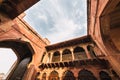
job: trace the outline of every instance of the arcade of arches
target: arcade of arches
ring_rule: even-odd
[[[98,80],[94,74],[92,74],[94,73],[86,69],[83,69],[81,70],[77,73],[77,76],[75,76],[75,73],[69,70],[64,71],[60,77],[61,72],[60,74],[56,71],[55,70],[50,73],[49,76],[45,71],[42,75],[41,73],[42,77],[43,78],[39,80]],[[111,75],[110,77],[110,73],[109,75],[107,71],[101,71],[97,74],[99,74],[99,80],[112,80]],[[117,80],[116,78],[115,80]]]
[[[52,45],[46,46],[46,52],[44,52],[43,57],[41,61],[41,63],[39,67],[41,71],[40,70],[40,74],[37,79],[40,80],[106,80],[119,79],[118,75],[115,73],[113,73],[113,71],[108,61],[104,58],[105,56],[97,46],[92,42],[90,37],[88,36],[84,36],[82,39],[80,38],[72,40],[75,42],[79,41],[78,43],[74,44],[75,43],[70,43],[71,39],[70,41],[66,41],[66,43],[59,43],[55,45]]]
[[[46,60],[50,62],[47,63],[51,62],[55,62],[66,61],[77,60],[81,60],[85,59],[89,58],[88,59],[97,57],[95,56],[100,54],[101,56],[102,54],[101,53],[97,54],[95,54],[95,53],[92,46],[91,46],[87,44],[88,45],[81,45],[83,46],[79,45],[75,46],[72,48],[71,46],[67,48],[63,49],[65,48],[55,51],[49,52],[49,56],[47,53],[46,55],[48,58],[48,60]],[[45,61],[44,59],[43,62]]]

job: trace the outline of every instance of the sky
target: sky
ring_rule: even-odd
[[[26,14],[25,18],[24,18],[33,28],[34,29],[44,38],[48,38],[48,39],[51,43],[51,44],[67,40],[82,36],[86,35],[87,33],[87,12],[86,8],[87,8],[86,4],[86,0],[41,0],[36,4],[25,12]]]
[[[5,73],[6,74],[14,63],[17,59],[16,55],[15,54],[12,49],[8,48],[0,48],[0,73]]]

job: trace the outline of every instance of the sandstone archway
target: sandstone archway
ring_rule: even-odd
[[[7,79],[11,80],[22,79],[24,78],[26,70],[27,70],[27,67],[30,62],[32,58],[32,56],[34,52],[34,51],[29,43],[28,42],[13,40],[3,40],[5,41],[0,41],[0,47],[5,48],[10,48],[14,51],[17,56],[17,63],[13,69],[9,71],[11,72],[10,73],[7,78]]]

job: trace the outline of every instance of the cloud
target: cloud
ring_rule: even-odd
[[[38,15],[38,19],[39,18],[44,21],[47,22],[47,17],[44,15]]]
[[[67,40],[72,38],[79,37],[83,35],[86,35],[87,29],[87,21],[86,4],[86,0],[53,0],[42,0],[39,2],[33,8],[32,6],[31,10],[26,11],[27,15],[25,18],[26,21],[30,22],[31,26],[40,34],[44,37],[46,37],[52,42],[50,43],[55,43],[61,41]]]
[[[50,40],[54,43],[55,42],[64,41],[62,40],[70,39],[72,37],[73,39],[74,35],[74,33],[77,29],[81,29],[78,27],[80,26],[76,24],[73,22],[74,21],[69,19],[63,18],[62,18],[57,21],[55,22],[57,23],[55,23],[53,28],[51,28],[53,32],[52,33],[47,35]]]

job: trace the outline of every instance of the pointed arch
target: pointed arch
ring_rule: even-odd
[[[65,49],[64,51],[63,49],[62,57],[63,59],[61,60],[65,61],[72,60],[72,54],[70,50],[69,49]]]
[[[3,48],[10,48],[16,53],[13,53],[17,55],[17,63],[16,63],[12,66],[10,71],[9,71],[8,75],[5,76],[7,76],[6,79],[13,80],[18,78],[23,79],[27,77],[23,75],[27,75],[27,67],[30,62],[31,62],[34,51],[32,46],[29,42],[16,40],[3,40],[5,41],[0,41],[0,47]],[[13,67],[14,65],[14,69]],[[33,66],[32,68],[34,68]]]
[[[95,76],[94,76],[92,72],[85,69],[81,69],[83,70],[79,71],[78,76],[78,80],[97,80]]]
[[[53,53],[52,62],[56,62],[60,61],[60,52],[58,51],[56,51]]]
[[[64,72],[63,75],[63,79],[61,80],[75,80],[75,78],[73,72],[72,72],[68,70]]]

